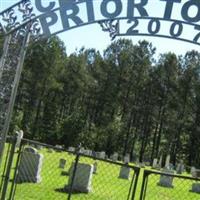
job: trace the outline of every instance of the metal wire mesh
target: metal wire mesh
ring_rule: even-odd
[[[140,169],[133,166],[129,166],[122,163],[113,162],[109,160],[99,159],[98,158],[77,153],[73,153],[59,147],[55,147],[43,144],[39,144],[33,141],[25,140],[23,142],[23,147],[20,153],[20,157],[14,182],[15,182],[14,199],[17,200],[52,200],[73,199],[77,200],[81,199],[96,200],[126,200],[133,199],[133,189],[136,185],[135,181]]]
[[[144,176],[143,182],[145,186],[141,192],[143,193],[143,197],[142,200],[194,200],[199,200],[200,198],[200,181],[194,178],[193,178],[188,174],[185,176],[179,176],[171,174],[165,174],[154,172],[156,173],[152,172],[146,171],[146,176]]]
[[[136,179],[133,179],[136,177],[135,170],[133,166],[129,166],[121,163],[115,163],[111,161],[83,155],[81,155],[78,162],[73,185],[72,190],[73,194],[71,199],[78,199],[82,200],[86,199],[91,200],[114,200],[118,199],[121,200],[132,199],[132,190]],[[84,182],[84,188],[80,188],[80,182]],[[88,173],[88,176],[85,174]],[[85,168],[85,170],[82,169]]]
[[[67,199],[68,194],[65,190],[65,186],[68,181],[68,174],[69,168],[74,160],[75,159],[75,155],[66,151],[62,149],[40,145],[37,145],[31,142],[26,142],[23,147],[19,164],[18,168],[18,172],[16,178],[16,183],[15,200],[56,200]],[[32,153],[26,152],[29,147],[37,147],[37,156],[31,156]]]

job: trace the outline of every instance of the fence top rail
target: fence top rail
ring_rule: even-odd
[[[23,144],[30,143],[28,144],[39,145],[45,147],[54,149],[55,150],[60,150],[72,153],[74,153],[62,147],[58,147],[51,145],[47,144],[32,140],[23,138],[21,143]]]
[[[123,163],[119,161],[113,161],[109,159],[98,158],[93,156],[87,155],[86,155],[83,153],[79,153],[80,156],[90,158],[92,159],[101,161],[106,162],[112,164],[118,165],[121,166],[125,166],[129,168],[131,168],[135,171],[140,170],[140,167],[135,166],[128,164]]]
[[[92,159],[101,161],[121,166],[126,166],[134,170],[135,171],[139,171],[140,169],[139,167],[128,164],[123,163],[118,161],[116,162],[111,160],[98,158],[94,156],[86,155],[84,153],[80,153],[76,151],[74,152],[75,151],[70,151],[64,148],[60,148],[52,145],[47,144],[32,140],[23,138],[21,143],[24,145],[30,143],[28,144],[39,145],[45,147],[55,149],[53,150],[58,150],[63,151],[74,154],[75,155],[79,154],[82,157],[86,157]]]
[[[191,177],[182,175],[174,174],[173,174],[162,172],[155,171],[151,170],[146,170],[145,168],[144,173],[146,176],[153,174],[160,175],[170,176],[175,178],[188,179],[189,180],[200,181],[200,178]]]

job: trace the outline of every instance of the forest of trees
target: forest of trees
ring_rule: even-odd
[[[142,40],[135,46],[131,40],[123,39],[116,40],[105,49],[102,56],[96,49],[81,49],[67,56],[64,43],[57,37],[51,38],[30,44],[27,54],[21,79],[10,129],[11,134],[21,128],[24,132],[24,137],[53,145],[58,144],[65,145],[65,147],[76,146],[81,142],[83,147],[98,151],[104,150],[109,156],[114,152],[119,152],[122,156],[129,152],[132,157],[137,156],[140,161],[153,159],[161,155],[170,154],[174,164],[182,158],[187,165],[199,166],[200,162],[200,66],[200,53],[191,51],[182,56],[171,53],[164,54],[155,59],[156,50],[151,43]]]

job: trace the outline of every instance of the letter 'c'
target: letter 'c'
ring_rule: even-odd
[[[183,5],[181,12],[182,18],[187,21],[193,23],[191,22],[196,22],[200,21],[200,1],[198,0],[191,0],[187,2]],[[189,8],[192,6],[196,6],[198,10],[198,11],[196,15],[197,16],[191,17],[188,15]]]
[[[50,2],[48,7],[44,7],[42,6],[42,2],[41,1],[43,0],[35,0],[35,4],[37,9],[41,12],[46,12],[52,10],[55,6],[55,2]]]
[[[122,4],[121,0],[104,0],[101,5],[101,12],[104,17],[111,18],[117,17],[121,12],[122,10]],[[107,6],[109,2],[114,2],[115,4],[115,11],[112,13],[108,12]]]

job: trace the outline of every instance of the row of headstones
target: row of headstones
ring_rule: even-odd
[[[17,182],[35,182],[37,183],[41,181],[41,172],[43,159],[43,155],[39,153],[38,152],[35,148],[31,147],[27,147],[23,150],[25,151],[22,153],[20,162],[18,170]],[[65,166],[67,161],[65,159],[61,158],[59,162],[59,168],[64,168]],[[95,161],[94,166],[94,172],[96,172],[97,168],[97,164]],[[122,175],[119,177],[123,176],[123,169],[121,173]],[[124,177],[128,177],[128,175],[124,175]]]
[[[80,149],[80,153],[85,154],[83,155],[93,156],[100,159],[108,159],[108,155],[107,157],[106,152],[103,151],[99,152],[94,152],[94,151],[82,148]],[[119,154],[115,152],[115,153],[110,156],[110,160],[114,161],[115,162],[119,160]],[[128,154],[126,154],[123,159],[124,163],[129,163],[130,161],[130,155]],[[69,146],[68,151],[73,152],[75,152],[76,149],[74,147],[70,147]]]
[[[159,160],[159,162],[157,158],[154,158],[153,161],[152,168],[155,169],[161,169],[162,167],[162,155]],[[171,170],[174,170],[175,168],[175,166],[171,163],[170,162],[170,155],[167,155],[165,162],[165,164],[164,168]],[[185,167],[182,160],[181,160],[176,167],[176,170],[177,174],[182,174],[184,172],[185,168]]]
[[[41,174],[43,155],[38,153],[37,150],[31,147],[27,147],[22,154],[20,163],[18,171],[17,182],[32,182],[37,183],[41,182]],[[75,184],[77,180],[77,184],[76,184],[75,185],[75,191],[80,184],[78,180],[82,180],[88,184],[83,184],[85,189],[83,191],[89,191],[90,185],[90,180],[92,176],[91,174],[96,173],[97,169],[97,162],[93,165],[81,164],[79,162],[76,174],[77,178],[75,180]],[[173,181],[173,176],[169,176],[161,175],[160,178],[158,185],[166,187],[173,187],[172,183]],[[130,168],[126,167],[127,166],[122,166],[120,170],[119,178],[129,179],[130,172]],[[200,183],[193,183],[192,187],[192,191],[195,192],[200,193]],[[191,172],[192,176],[196,178],[200,176],[200,170],[194,169],[196,168],[191,168]],[[161,171],[164,173],[170,174],[174,174],[174,170],[167,168],[165,168]],[[66,163],[66,159],[60,159],[59,167],[64,168]],[[85,180],[84,176],[88,177],[89,178]],[[73,170],[70,170],[70,174],[71,174]],[[82,168],[84,168],[82,172],[81,173]],[[92,169],[92,173],[91,172],[91,167]],[[81,176],[82,176],[84,177],[82,179]],[[169,161],[169,157],[167,160]],[[86,169],[87,173],[85,171]],[[82,191],[81,189],[79,190]]]
[[[158,184],[159,185],[165,187],[173,188],[173,181],[174,177],[172,176],[168,176],[162,175],[160,176],[160,180]],[[169,154],[166,158],[164,170],[163,168],[162,171],[164,173],[173,175],[175,173],[174,168],[175,168],[170,162],[170,156]],[[184,172],[185,168],[185,167],[182,160],[178,164],[176,168],[176,173],[178,174],[182,174]],[[200,170],[196,169],[193,166],[191,169],[191,173],[192,177],[196,178],[200,177]],[[196,193],[200,193],[200,183],[194,183],[193,182],[191,191]],[[162,158],[162,156],[159,161],[159,164],[157,161],[159,160],[155,159],[154,158],[153,163],[152,167],[156,169],[161,168]]]
[[[160,177],[160,181],[159,181],[158,185],[161,186],[169,188],[173,188],[174,187],[173,185],[173,181],[174,177],[172,176],[161,175]],[[191,192],[200,193],[200,183],[197,182],[192,184],[192,189],[190,190]],[[168,174],[172,175],[174,174],[174,170],[164,169],[163,168],[162,172]],[[197,178],[196,173],[196,171],[193,171],[194,175],[193,173],[193,177]],[[200,170],[197,171],[200,172]]]

